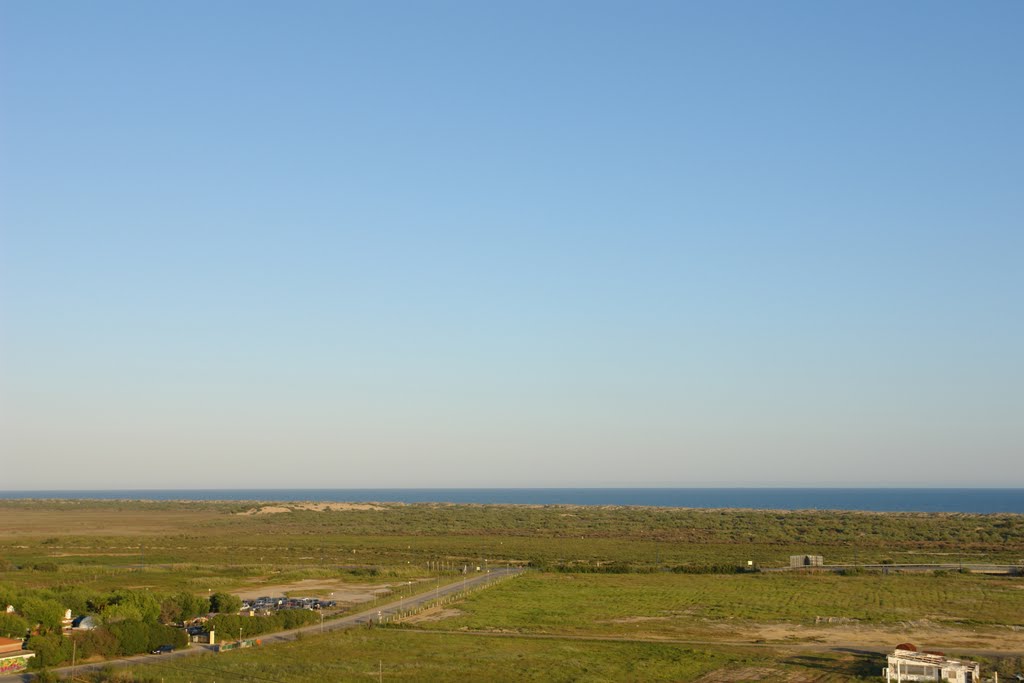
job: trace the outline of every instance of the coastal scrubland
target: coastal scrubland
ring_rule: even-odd
[[[1024,578],[970,573],[970,567],[983,564],[1018,565],[1024,557],[1024,516],[806,511],[699,510],[662,508],[416,504],[339,505],[245,502],[0,500],[0,595],[45,600],[87,610],[90,598],[114,591],[143,591],[162,599],[168,596],[289,592],[344,596],[341,611],[397,594],[423,592],[466,571],[508,565],[531,568],[527,574],[397,625],[312,636],[258,650],[187,659],[106,675],[146,680],[206,680],[198,666],[224,670],[223,680],[268,680],[285,681],[356,680],[384,671],[391,680],[487,678],[498,666],[510,680],[852,680],[878,676],[881,651],[903,641],[975,654],[1010,674],[1024,648]],[[785,571],[791,554],[823,555],[827,564],[848,565],[842,572]],[[944,571],[909,572],[904,564],[944,564]]]
[[[245,502],[51,501],[0,500],[0,515],[9,522],[0,528],[0,551],[7,565],[67,575],[90,570],[125,568],[155,572],[166,566],[186,567],[185,574],[244,574],[324,567],[369,567],[399,570],[405,565],[425,566],[429,562],[473,562],[483,560],[529,564],[554,570],[590,571],[613,565],[620,571],[754,563],[765,568],[786,566],[789,554],[824,554],[828,563],[1018,562],[1024,555],[1024,515],[1002,514],[709,510],[616,507],[389,504],[318,510],[294,503],[271,506],[278,512],[251,514],[268,506]]]

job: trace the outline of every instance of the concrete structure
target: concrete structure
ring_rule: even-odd
[[[792,555],[790,558],[790,568],[805,567],[820,567],[824,565],[823,556],[817,555]]]
[[[979,664],[972,661],[948,659],[943,655],[935,653],[919,652],[899,648],[887,657],[887,666],[882,673],[888,683],[901,683],[905,681],[944,681],[954,683],[981,683]]]

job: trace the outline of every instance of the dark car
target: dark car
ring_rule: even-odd
[[[150,652],[153,654],[162,654],[172,652],[175,648],[171,645],[163,645]]]

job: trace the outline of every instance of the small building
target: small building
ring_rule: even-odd
[[[882,673],[888,683],[901,683],[905,681],[946,681],[952,683],[980,683],[980,664],[971,661],[950,659],[939,653],[919,652],[912,650],[898,648],[887,657],[887,666]]]
[[[207,632],[205,628],[200,626],[187,627],[186,632],[191,643],[195,643],[208,644],[212,645],[216,644],[216,638],[215,631],[211,631]]]
[[[823,556],[819,555],[790,555],[790,568],[807,567],[820,567],[824,565]]]
[[[14,674],[24,672],[28,666],[28,660],[36,655],[34,652],[23,650],[23,641],[19,639],[0,637],[0,675]]]

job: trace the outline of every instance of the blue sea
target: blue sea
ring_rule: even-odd
[[[488,504],[655,506],[661,507],[796,510],[838,510],[990,513],[1024,513],[1024,488],[990,488],[513,488],[411,489],[224,489],[0,491],[1,499],[33,498],[86,499],[211,500],[377,502],[438,502]]]

